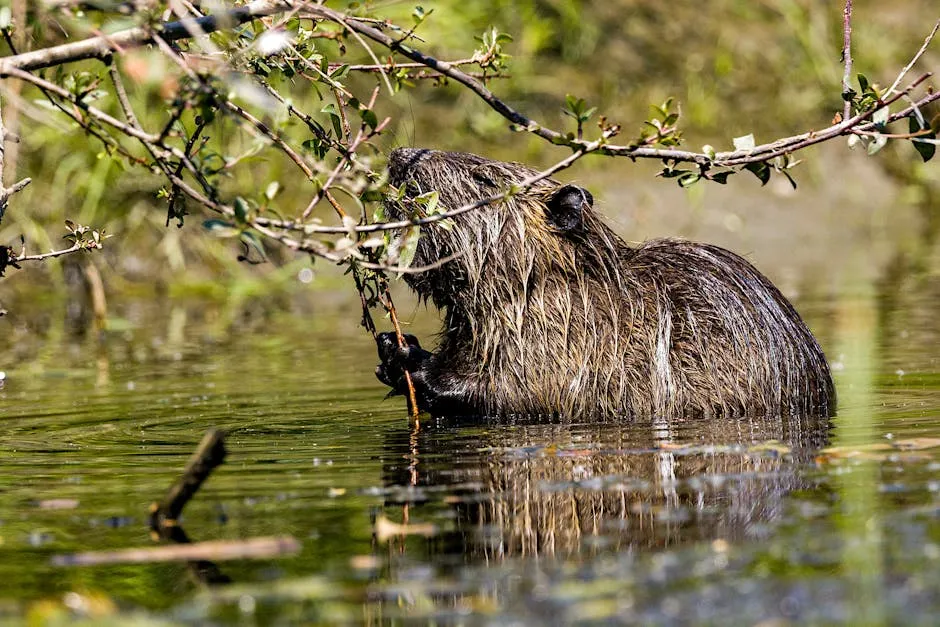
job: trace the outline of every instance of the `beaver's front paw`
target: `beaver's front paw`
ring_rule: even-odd
[[[399,393],[407,393],[407,383],[404,377],[405,371],[415,374],[423,372],[432,354],[422,349],[416,337],[408,334],[403,335],[407,346],[400,347],[395,333],[380,333],[376,338],[378,354],[382,363],[376,367],[376,375],[379,380],[392,388]]]

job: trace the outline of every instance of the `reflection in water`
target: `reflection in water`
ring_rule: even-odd
[[[829,441],[828,418],[758,418],[735,421],[697,421],[644,425],[605,422],[594,424],[493,424],[475,428],[467,425],[439,424],[412,434],[404,429],[389,434],[384,472],[387,514],[391,519],[400,505],[399,519],[441,518],[440,507],[449,508],[453,526],[442,536],[426,542],[429,553],[463,555],[461,561],[497,561],[520,556],[571,557],[583,552],[653,549],[701,540],[736,540],[759,537],[780,517],[783,499],[789,492],[806,487],[800,465]]]

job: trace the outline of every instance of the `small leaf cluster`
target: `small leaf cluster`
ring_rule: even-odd
[[[499,31],[496,27],[492,27],[474,39],[481,45],[475,50],[471,59],[483,70],[484,76],[491,75],[497,75],[507,70],[510,57],[503,49],[503,45],[512,41],[512,37],[506,33]]]
[[[102,241],[112,236],[106,234],[104,229],[96,229],[75,223],[70,220],[65,220],[67,232],[63,238],[69,242],[74,246],[82,250],[93,250],[102,248]]]
[[[864,147],[868,155],[873,155],[880,151],[888,142],[888,125],[891,118],[890,108],[881,100],[885,95],[877,84],[871,83],[865,75],[857,74],[859,90],[849,89],[842,93],[843,99],[851,104],[850,109],[854,116],[872,111],[871,118],[874,128],[872,132],[858,132],[849,136],[848,143],[850,149],[860,145]],[[938,142],[937,135],[940,130],[940,113],[928,122],[920,111],[915,108],[908,118],[909,132],[907,136],[911,141],[915,149],[924,162],[929,161],[934,156]]]
[[[100,88],[101,80],[99,76],[88,71],[72,72],[66,72],[63,66],[55,68],[59,84],[76,97],[74,98],[79,103],[90,103],[108,96],[108,91]]]
[[[593,115],[596,111],[598,107],[588,107],[584,98],[579,98],[567,93],[566,98],[566,108],[561,111],[565,114],[575,119],[577,126],[577,139],[582,139],[583,135],[583,126]]]
[[[664,178],[676,178],[679,186],[685,188],[693,185],[703,179],[721,184],[726,184],[729,177],[742,171],[747,171],[757,177],[763,187],[769,182],[774,172],[785,176],[794,190],[798,187],[789,170],[800,164],[801,160],[795,160],[789,153],[766,160],[748,163],[738,168],[733,167],[716,169],[709,163],[698,165],[697,169],[681,166],[675,162],[666,160],[664,169],[658,174]],[[744,136],[736,137],[732,140],[735,151],[746,153],[755,149],[756,143],[753,133]],[[717,153],[711,145],[704,145],[702,151],[709,159],[714,160]]]
[[[859,86],[859,91],[849,88],[842,93],[842,97],[844,101],[851,103],[851,112],[854,115],[868,111],[880,105],[882,96],[877,85],[870,82],[868,78],[862,74],[858,74],[857,79]]]
[[[667,148],[673,148],[681,145],[682,137],[677,125],[682,112],[671,97],[659,105],[651,105],[651,117],[643,122],[644,126],[634,144],[640,146],[657,146]]]

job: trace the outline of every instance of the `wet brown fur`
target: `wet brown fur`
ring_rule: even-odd
[[[444,330],[429,369],[437,385],[446,386],[485,413],[540,413],[702,417],[768,413],[830,413],[836,401],[828,367],[821,349],[792,306],[771,283],[743,258],[720,247],[670,239],[653,240],[634,247],[621,240],[586,203],[581,231],[567,234],[554,225],[547,215],[547,202],[562,184],[545,180],[505,201],[457,216],[450,225],[435,224],[424,226],[413,264],[428,265],[459,251],[461,257],[409,279],[413,288],[444,311]],[[390,182],[407,188],[406,198],[434,190],[440,193],[440,206],[451,210],[501,191],[537,173],[524,165],[492,161],[472,154],[398,149],[390,155]],[[389,212],[399,217],[408,213],[398,203],[389,203]]]

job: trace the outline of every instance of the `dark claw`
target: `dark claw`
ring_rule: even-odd
[[[381,364],[376,367],[375,372],[376,376],[378,380],[386,385],[394,387],[394,383],[387,375],[386,370],[384,365]]]
[[[476,407],[467,402],[465,390],[451,388],[450,384],[441,381],[438,375],[434,354],[421,348],[419,341],[415,336],[409,334],[403,335],[406,346],[399,346],[396,334],[388,332],[376,335],[377,350],[381,363],[375,369],[377,379],[392,389],[387,396],[409,395],[409,389],[405,376],[406,371],[410,374],[415,394],[415,399],[420,410],[443,415],[467,415],[476,411]]]
[[[401,357],[397,354],[410,347],[415,347],[420,349],[420,344],[415,336],[408,334],[404,334],[404,338],[406,343],[406,349],[403,349],[399,346],[396,334],[389,332],[377,334],[376,340],[379,356],[383,363],[387,363],[395,359]]]
[[[416,373],[422,368],[431,354],[421,349],[419,341],[415,336],[408,334],[403,335],[407,346],[403,347],[399,346],[396,334],[389,332],[376,335],[376,342],[379,357],[382,363],[376,368],[376,376],[382,382],[400,391],[405,387],[404,376],[405,371]]]

